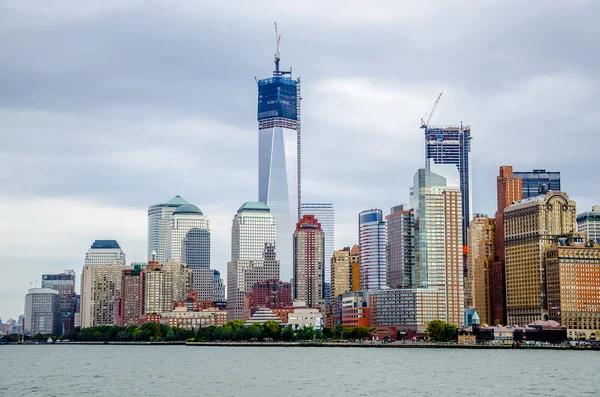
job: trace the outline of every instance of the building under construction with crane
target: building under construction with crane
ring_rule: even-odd
[[[471,130],[470,126],[456,125],[430,125],[434,113],[443,93],[440,93],[437,99],[431,108],[421,120],[421,128],[425,130],[425,166],[429,171],[433,165],[455,165],[458,171],[460,188],[462,197],[462,209],[463,219],[462,223],[463,235],[463,246],[467,246],[467,231],[470,222],[472,198],[470,181],[471,177],[470,166],[471,136]]]

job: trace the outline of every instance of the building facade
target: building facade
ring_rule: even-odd
[[[270,279],[261,282],[255,283],[252,287],[250,303],[251,308],[258,308],[262,307],[269,308],[276,308],[291,307],[293,302],[292,299],[292,287],[290,283],[275,279]]]
[[[107,265],[115,262],[126,266],[126,256],[125,254],[116,240],[95,240],[94,242],[86,254],[84,265]]]
[[[225,286],[220,274],[219,270],[213,270],[213,290],[214,288],[213,295],[213,301],[219,303],[226,302],[225,290]]]
[[[276,229],[275,220],[269,208],[263,202],[246,202],[238,210],[232,222],[232,237],[231,260],[228,264],[227,277],[227,307],[229,319],[247,320],[250,315],[248,311],[247,293],[251,291],[254,284],[270,279],[279,279],[279,262],[276,258]],[[292,233],[288,237],[292,242]]]
[[[492,324],[492,267],[495,257],[495,233],[496,229],[495,220],[484,215],[478,216],[476,214],[470,224],[468,232],[469,262],[469,285],[466,286],[466,290],[470,291],[471,300],[472,304],[464,306],[474,308],[478,314],[482,324]]]
[[[50,288],[58,291],[61,298],[62,333],[63,335],[69,333],[74,326],[75,314],[75,303],[74,299],[75,291],[75,272],[72,270],[66,270],[62,273],[58,274],[46,274],[42,276],[41,288]]]
[[[514,177],[518,178],[522,180],[522,199],[530,198],[545,194],[548,191],[561,191],[560,172],[550,172],[543,169],[540,169],[529,172],[514,172]]]
[[[148,241],[147,260],[151,261],[155,260],[161,263],[167,259],[165,256],[165,238],[169,222],[174,211],[179,207],[183,205],[190,204],[178,195],[165,203],[150,206],[148,210]],[[152,253],[155,251],[156,255],[153,259]]]
[[[131,269],[126,269],[122,271],[121,290],[121,295],[119,300],[118,313],[115,321],[115,325],[120,326],[141,325],[141,318],[145,313],[145,274],[141,265],[137,264]]]
[[[320,307],[325,304],[323,281],[325,235],[318,220],[314,215],[304,215],[296,225],[296,230],[293,235],[294,247],[294,270],[293,281],[294,299],[298,299],[306,302],[309,307]]]
[[[225,311],[214,308],[202,309],[197,311],[188,309],[185,307],[177,307],[170,311],[161,313],[160,316],[159,323],[174,327],[179,327],[188,330],[197,330],[200,328],[212,326],[223,326],[227,321],[227,312]]]
[[[300,217],[301,189],[301,147],[300,106],[301,98],[300,79],[293,79],[290,71],[279,71],[279,56],[276,55],[275,70],[272,77],[258,80],[258,109],[257,114],[259,133],[258,174],[258,201],[268,206],[277,223],[277,257],[281,264],[282,280],[289,280],[293,275],[293,249],[291,236]]]
[[[387,277],[386,226],[383,217],[382,211],[378,209],[365,210],[359,214],[359,235],[360,257],[360,288],[363,290],[373,290],[382,289],[387,287]]]
[[[341,324],[347,327],[367,327],[370,325],[369,320],[369,291],[350,291],[345,293],[341,297]]]
[[[387,232],[387,283],[390,288],[409,288],[413,286],[412,278],[413,270],[415,266],[415,248],[414,244],[415,240],[414,210],[403,206],[393,207],[390,215],[386,216]]]
[[[288,319],[287,324],[292,327],[295,331],[303,327],[311,327],[316,330],[323,330],[323,315],[318,309],[314,308],[295,308],[292,313],[288,313]]]
[[[349,291],[353,290],[353,271],[351,261],[351,251],[350,247],[345,247],[341,250],[334,251],[330,261],[330,266],[331,274],[330,278],[331,282],[330,295],[330,302],[334,301],[335,297],[339,296]]]
[[[47,288],[33,288],[28,290],[25,301],[24,333],[28,335],[42,334],[61,335],[63,328],[61,305],[61,297],[58,290]]]
[[[324,279],[323,284],[325,304],[329,304],[330,291],[331,285],[331,278],[330,260],[333,254],[335,247],[335,228],[334,207],[333,203],[301,203],[301,211],[300,216],[307,215],[313,215],[319,222],[324,233],[325,238],[324,259],[325,257],[324,268]]]
[[[587,238],[593,240],[600,245],[600,206],[593,206],[591,211],[586,212],[577,215],[577,228],[578,232],[586,234]]]
[[[505,241],[505,252],[507,312],[508,325],[524,325],[537,321],[544,321],[548,320],[546,289],[546,277],[543,262],[544,250],[550,246],[553,240],[560,236],[570,234],[576,231],[576,209],[575,202],[570,200],[566,193],[557,191],[549,191],[546,195],[529,198],[517,202],[507,207],[504,211]]]
[[[118,311],[118,307],[115,307],[115,303],[121,296],[122,271],[130,268],[117,261],[106,265],[85,265],[82,274],[82,279],[81,326],[84,328],[93,326],[108,325],[116,325],[116,320],[115,315]]]

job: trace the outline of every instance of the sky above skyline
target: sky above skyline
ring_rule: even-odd
[[[473,213],[495,214],[496,176],[500,165],[513,165],[516,170],[546,169],[561,172],[562,186],[583,212],[600,203],[597,167],[596,127],[599,123],[600,54],[599,3],[591,1],[550,2],[540,1],[428,1],[426,5],[407,1],[370,2],[340,1],[265,2],[107,1],[96,4],[66,0],[52,2],[0,0],[0,112],[2,144],[0,148],[0,247],[5,254],[0,264],[0,319],[5,320],[23,313],[25,293],[45,274],[73,268],[80,275],[87,250],[95,239],[117,239],[130,261],[146,261],[147,207],[179,195],[199,207],[210,220],[212,236],[212,265],[226,277],[232,218],[241,203],[257,200],[257,165],[256,78],[272,75],[275,38],[273,22],[277,21],[281,36],[281,66],[302,79],[302,200],[335,203],[335,249],[357,243],[357,214],[364,209],[381,208],[387,215],[391,206],[407,202],[414,173],[424,166],[424,140],[419,121],[441,91],[445,92],[431,123],[471,125]]]

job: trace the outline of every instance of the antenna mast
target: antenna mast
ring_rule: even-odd
[[[281,37],[278,33],[277,23],[275,21],[274,26],[275,26],[276,44],[276,52],[274,56],[275,70],[276,73],[279,73],[279,67],[280,57],[279,46]]]

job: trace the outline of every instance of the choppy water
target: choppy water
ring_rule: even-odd
[[[0,396],[195,396],[391,396],[447,396],[470,395],[497,396],[561,396],[600,395],[597,374],[600,352],[580,351],[413,349],[307,348],[144,346],[37,345],[33,346],[0,346],[3,366],[0,370]]]

